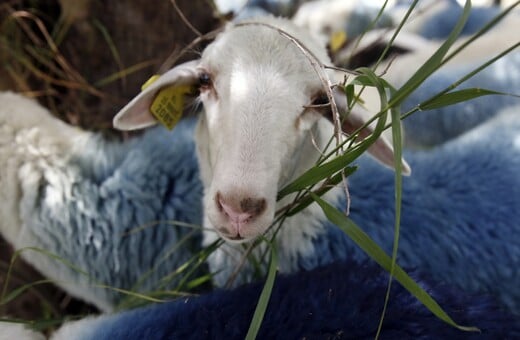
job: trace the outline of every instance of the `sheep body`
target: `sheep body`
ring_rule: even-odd
[[[0,321],[0,340],[10,340],[14,339],[19,340],[45,340],[46,338],[41,334],[27,328],[23,325],[15,322],[15,321],[10,322],[8,321]]]
[[[436,109],[418,112],[402,122],[406,128],[405,141],[407,148],[420,148],[431,147],[453,138],[491,118],[504,108],[518,104],[518,98],[513,96],[491,95]],[[518,43],[518,38],[515,33],[515,29],[520,23],[518,13],[512,13],[498,25],[463,50],[425,80],[402,104],[402,112],[406,112],[457,82],[495,56]],[[439,42],[429,41],[416,35],[406,33],[396,40],[395,46],[410,51],[391,60],[390,65],[384,64],[379,67],[379,71],[385,70],[384,79],[397,88],[403,85],[428,59],[440,46]],[[515,49],[461,84],[455,89],[480,88],[518,95],[515,91],[520,85],[520,53]],[[367,34],[358,48],[362,51],[373,42],[381,40],[383,46],[393,33],[375,31]],[[374,89],[367,88],[364,92],[364,98],[370,112],[378,112],[379,108],[374,105],[377,101],[378,95]],[[338,62],[342,63],[352,53],[348,49],[338,54]],[[452,50],[464,43],[465,39],[460,39]]]
[[[121,300],[121,294],[107,289],[96,288],[94,284],[105,284],[122,289],[150,290],[157,289],[161,279],[190,258],[192,250],[200,249],[200,236],[198,232],[172,256],[162,259],[177,243],[190,232],[189,228],[170,225],[175,221],[200,225],[200,194],[202,190],[199,180],[190,129],[184,130],[182,125],[193,125],[193,121],[182,122],[173,134],[178,142],[157,149],[169,133],[160,129],[153,129],[141,137],[126,143],[106,141],[101,136],[76,129],[61,122],[32,100],[10,93],[1,93],[0,98],[0,126],[1,130],[0,158],[5,166],[0,172],[0,193],[3,203],[0,208],[0,232],[16,249],[35,247],[54,254],[88,272],[86,276],[37,252],[26,250],[22,254],[25,259],[72,294],[95,304],[104,310],[110,310]],[[134,287],[144,274],[155,267],[151,275],[142,282],[140,287]],[[135,261],[128,261],[129,254],[135,254]]]
[[[423,19],[423,22],[417,33],[428,39],[443,39],[447,37],[455,27],[463,13],[463,9],[460,4],[455,1],[449,1],[449,4],[433,15],[431,15]],[[470,35],[475,33],[479,30],[494,17],[500,13],[500,8],[496,6],[488,6],[486,7],[473,7],[470,12],[468,19],[462,30],[461,35]]]
[[[432,110],[419,112],[402,121],[407,132],[405,138],[406,145],[411,148],[418,148],[431,147],[453,138],[470,129],[490,119],[504,108],[518,104],[518,97],[506,95],[492,95],[473,99],[465,102]],[[508,94],[518,95],[516,89],[520,88],[520,52],[515,51],[501,58],[459,86],[457,90],[469,88],[483,88]],[[419,104],[430,98],[433,94],[441,92],[474,69],[478,67],[480,63],[473,63],[454,67],[449,67],[438,72],[429,78],[410,95],[402,105],[403,112],[414,108]]]
[[[375,264],[346,261],[331,264],[321,268],[289,275],[279,275],[276,279],[267,310],[258,334],[258,339],[299,339],[303,338],[370,339],[375,335],[388,282],[388,274]],[[233,290],[218,290],[206,295],[179,299],[175,301],[116,314],[87,319],[67,324],[53,336],[52,340],[71,339],[85,340],[90,339],[195,339],[208,338],[243,339],[247,332],[262,287],[261,283],[247,285]],[[517,319],[501,312],[491,300],[480,296],[468,296],[457,290],[433,283],[417,274],[411,274],[433,296],[453,319],[464,325],[472,325],[480,328],[482,333],[466,333],[443,323],[398,284],[394,283],[381,335],[385,339],[432,338],[482,339],[515,338],[520,336],[520,327]]]

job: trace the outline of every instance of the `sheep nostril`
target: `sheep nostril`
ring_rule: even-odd
[[[219,192],[217,192],[214,198],[215,203],[218,210],[221,214],[231,221],[243,223],[248,223],[261,214],[266,210],[267,204],[266,200],[262,198],[259,199],[250,197],[242,198],[234,196],[225,197]]]
[[[251,217],[255,217],[260,215],[265,209],[266,211],[266,200],[262,198],[262,199],[245,198],[240,201],[240,208],[243,213],[248,213]]]

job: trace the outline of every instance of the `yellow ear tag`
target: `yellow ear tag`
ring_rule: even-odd
[[[156,74],[152,76],[141,86],[141,91],[143,91],[153,83],[161,76]]]
[[[333,33],[332,33],[330,37],[329,42],[330,52],[334,53],[338,52],[345,44],[347,40],[347,33],[344,31],[337,31]]]
[[[150,111],[158,121],[171,130],[178,122],[182,116],[184,108],[184,100],[185,95],[192,92],[192,86],[186,85],[171,85],[160,90],[154,99],[150,107]]]
[[[150,106],[149,110],[158,121],[170,130],[176,125],[182,116],[184,108],[184,96],[189,93],[193,92],[192,86],[186,85],[172,85],[163,88],[158,92]],[[143,84],[141,88],[143,91],[159,78],[159,75],[154,75]]]

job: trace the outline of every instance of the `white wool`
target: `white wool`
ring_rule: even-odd
[[[6,322],[0,321],[0,340],[44,340],[45,338],[42,334],[34,331],[27,328],[22,324],[13,322]]]

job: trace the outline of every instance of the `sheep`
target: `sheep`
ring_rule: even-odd
[[[10,340],[14,339],[21,340],[44,340],[45,338],[43,334],[39,333],[27,328],[23,325],[15,322],[16,321],[0,321],[0,340]]]
[[[332,35],[344,32],[346,40],[354,39],[368,29],[378,14],[382,3],[368,3],[365,1],[319,0],[304,3],[300,6],[292,18],[292,20],[296,25],[306,29],[312,34],[326,42],[330,40]],[[374,28],[393,27],[393,22],[391,17],[385,13],[374,24]]]
[[[517,104],[518,97],[494,95],[476,99],[455,105],[417,113],[402,122],[406,128],[405,145],[410,148],[420,148],[431,147],[453,138],[492,117],[503,108]],[[520,24],[518,13],[510,13],[498,25],[471,44],[429,77],[425,82],[406,99],[401,108],[404,113],[436,94],[445,89],[478,67],[507,49],[519,43],[514,29]],[[419,36],[402,31],[394,44],[396,50],[406,52],[379,66],[377,73],[385,71],[384,78],[396,87],[402,86],[436,50],[440,46],[440,42],[423,39]],[[514,90],[520,86],[520,52],[513,50],[459,86],[458,89],[474,87],[519,95]],[[350,67],[364,66],[371,62],[364,57],[382,50],[394,32],[376,30],[366,34],[355,52],[348,48],[336,55],[336,62],[341,65],[350,65]],[[369,87],[364,93],[369,112],[377,112],[378,108],[371,105],[377,95]],[[460,39],[452,50],[464,43],[467,39]],[[366,64],[359,66],[359,60]]]
[[[220,236],[228,242],[209,257],[209,264],[217,285],[223,286],[241,264],[244,250],[241,243],[252,241],[267,230],[277,208],[288,202],[275,203],[276,191],[313,163],[319,153],[301,136],[295,137],[295,129],[302,128],[312,131],[317,145],[323,145],[323,137],[332,134],[332,126],[318,114],[301,109],[321,88],[321,83],[297,48],[275,30],[261,26],[231,24],[223,34],[205,50],[200,61],[193,61],[177,66],[136,97],[115,116],[114,126],[125,130],[150,126],[157,122],[147,110],[158,90],[167,86],[198,83],[205,113],[201,115],[195,132],[201,177],[204,187],[204,226],[217,232],[205,231],[205,245]],[[434,277],[473,291],[488,291],[498,295],[503,303],[513,310],[519,311],[518,273],[513,268],[518,268],[518,242],[509,243],[520,238],[513,225],[519,216],[516,210],[507,211],[495,230],[493,224],[495,211],[517,206],[519,202],[517,167],[519,158],[516,149],[510,149],[520,126],[513,113],[449,143],[443,148],[425,153],[408,153],[420,172],[404,181],[403,231],[424,223],[427,227],[409,232],[401,242],[401,263],[405,265],[429,268]],[[275,240],[280,255],[279,268],[282,273],[310,269],[354,254],[353,247],[341,232],[328,224],[320,209],[312,205],[300,214],[286,220]],[[381,225],[392,223],[393,176],[364,160],[360,160],[361,171],[350,180],[352,201],[363,207],[364,215],[352,206],[351,218],[361,225],[372,225],[374,236],[387,250],[392,230]],[[285,28],[317,56],[324,56],[305,36],[297,36],[297,28],[289,28],[285,20],[265,18],[261,22]],[[324,198],[336,206],[342,206],[344,198],[341,190],[333,190]],[[450,208],[457,205],[450,194],[470,201],[464,210],[448,214]],[[254,276],[254,268],[246,267],[240,271],[236,283],[251,281]],[[479,260],[477,272],[469,269],[470,255]],[[465,185],[479,197],[464,195],[464,187],[458,185],[463,177]],[[435,225],[442,226],[450,236],[435,235]],[[417,245],[428,245],[426,256],[419,256]],[[447,263],[457,265],[456,275],[448,269]],[[440,236],[437,247],[429,242]],[[461,159],[466,159],[472,166],[469,170]],[[480,239],[487,234],[491,235],[478,246]],[[358,185],[371,190],[356,191]],[[420,188],[431,188],[432,193],[423,192]],[[293,71],[297,76],[284,81]],[[264,250],[258,246],[256,257]],[[459,240],[466,232],[468,240]],[[505,196],[496,196],[501,189]],[[478,140],[475,135],[487,136]],[[497,149],[487,145],[496,143]],[[499,137],[493,131],[499,128]],[[496,183],[487,178],[501,180]],[[480,225],[484,220],[491,224]],[[286,135],[293,130],[293,136]]]
[[[274,220],[276,211],[293,200],[294,193],[277,202],[276,197],[279,189],[300,175],[317,161],[323,151],[316,149],[325,147],[334,132],[330,110],[318,110],[309,106],[328,100],[326,89],[308,58],[299,47],[277,30],[282,29],[303,44],[321,63],[330,64],[325,49],[303,31],[286,20],[269,16],[237,24],[228,24],[226,29],[203,53],[201,59],[184,63],[167,72],[124,107],[114,118],[114,126],[119,129],[130,130],[154,125],[157,121],[148,110],[158,91],[167,86],[175,85],[198,84],[204,112],[200,117],[195,134],[201,178],[204,188],[204,227],[217,232],[205,232],[205,244],[210,244],[220,236],[229,242],[229,247],[241,249],[243,243],[252,241],[266,232]],[[286,220],[276,240],[282,253],[292,256],[306,249],[325,217],[317,205],[312,205],[301,213]],[[368,150],[385,165],[393,166],[393,150],[383,137]],[[363,125],[362,117],[354,111],[347,116],[343,126],[348,133]],[[221,283],[233,266],[212,269],[218,272],[216,281]],[[342,192],[339,187],[328,192],[325,198],[334,203]],[[221,249],[211,256],[215,260],[229,251]],[[338,91],[337,102],[346,105],[343,95]],[[410,171],[404,159],[402,166],[404,174]],[[281,267],[282,273],[289,268]]]
[[[404,30],[418,34],[428,39],[432,39],[437,40],[446,38],[453,29],[463,12],[461,3],[455,0],[427,1],[422,1],[418,2],[411,17],[404,26]],[[486,6],[476,6],[471,8],[468,19],[462,30],[461,35],[463,36],[475,33],[500,12],[500,8],[497,6],[484,5]],[[393,19],[395,27],[401,22],[413,1],[404,0],[406,1],[399,1],[389,10],[389,14]],[[462,4],[466,2],[462,0]],[[472,0],[472,4],[476,3]]]
[[[183,132],[182,125],[194,125],[189,120],[181,122],[179,127],[173,134],[157,129],[148,132],[141,138],[135,138],[127,142],[111,141],[100,135],[72,127],[51,116],[49,112],[34,101],[17,94],[0,92],[0,161],[3,166],[0,172],[0,233],[17,249],[32,247],[57,256],[77,268],[70,268],[44,254],[31,250],[22,251],[23,258],[69,293],[95,305],[103,311],[110,311],[122,301],[123,294],[97,286],[104,285],[127,290],[148,291],[175,286],[178,281],[164,282],[160,281],[189,259],[200,247],[200,231],[196,230],[191,238],[192,229],[172,224],[174,222],[201,225],[200,198],[202,187],[197,176],[198,172],[191,135]],[[179,141],[161,148],[156,147],[168,137]],[[129,254],[139,254],[133,261],[128,261]],[[167,255],[178,246],[175,256]],[[179,241],[188,237],[188,241],[177,245]],[[167,158],[164,152],[173,152]]]
[[[371,339],[375,336],[387,286],[388,274],[372,262],[343,261],[309,271],[277,276],[267,310],[257,337],[262,339]],[[85,318],[79,321],[67,323],[51,336],[51,340],[74,339],[199,339],[203,338],[228,339],[245,339],[262,286],[260,282],[231,290],[220,290],[196,297],[191,297],[116,314]],[[414,278],[423,285],[459,324],[478,327],[481,332],[463,332],[439,320],[398,284],[393,285],[391,296],[381,332],[381,339],[429,338],[434,339],[512,339],[520,336],[520,325],[518,319],[499,310],[491,299],[480,296],[469,296],[460,291],[443,285],[432,283],[425,277],[413,273]]]
[[[329,41],[331,36],[340,32],[345,32],[345,42],[348,43],[356,40],[358,36],[364,33],[369,29],[397,27],[401,22],[408,11],[413,1],[406,1],[388,2],[383,12],[379,13],[383,4],[382,2],[374,2],[331,0],[319,0],[302,3],[292,18],[295,24],[308,30],[325,41]],[[409,33],[413,33],[428,39],[440,40],[446,38],[453,29],[463,11],[461,5],[455,0],[424,0],[417,3],[412,14],[404,26],[403,30]],[[478,6],[472,8],[467,22],[461,33],[462,36],[473,34],[492,18],[500,12],[500,8],[496,6]],[[379,14],[380,16],[376,22],[373,22]]]
[[[462,6],[455,2],[451,2],[451,3],[433,16],[425,19],[420,29],[417,33],[428,39],[443,39],[452,31],[463,12]],[[500,12],[500,8],[495,6],[490,6],[488,7],[476,7],[472,8],[467,22],[462,30],[461,35],[470,35],[475,33]]]
[[[436,149],[425,151],[408,151],[404,154],[414,170],[413,175],[404,179],[399,263],[405,267],[420,268],[429,273],[433,278],[472,292],[487,292],[498,297],[503,306],[520,315],[520,291],[517,286],[520,281],[520,234],[516,224],[520,216],[517,207],[520,203],[519,178],[516,173],[520,163],[518,152],[518,136],[520,132],[519,106],[508,110],[478,127]],[[366,156],[357,162],[360,170],[349,178],[349,187],[352,203],[349,216],[389,253],[392,247],[394,206],[393,174]],[[288,252],[280,245],[280,267],[289,272],[296,272],[321,266],[336,260],[343,260],[351,257],[362,260],[366,257],[343,232],[329,222],[321,220],[319,228],[298,251]],[[241,253],[234,256],[221,256],[213,260],[212,266],[230,276],[236,267]],[[254,267],[244,267],[241,272],[241,282],[250,281],[254,274]],[[345,197],[336,205],[343,208]],[[306,223],[313,223],[310,216]]]

